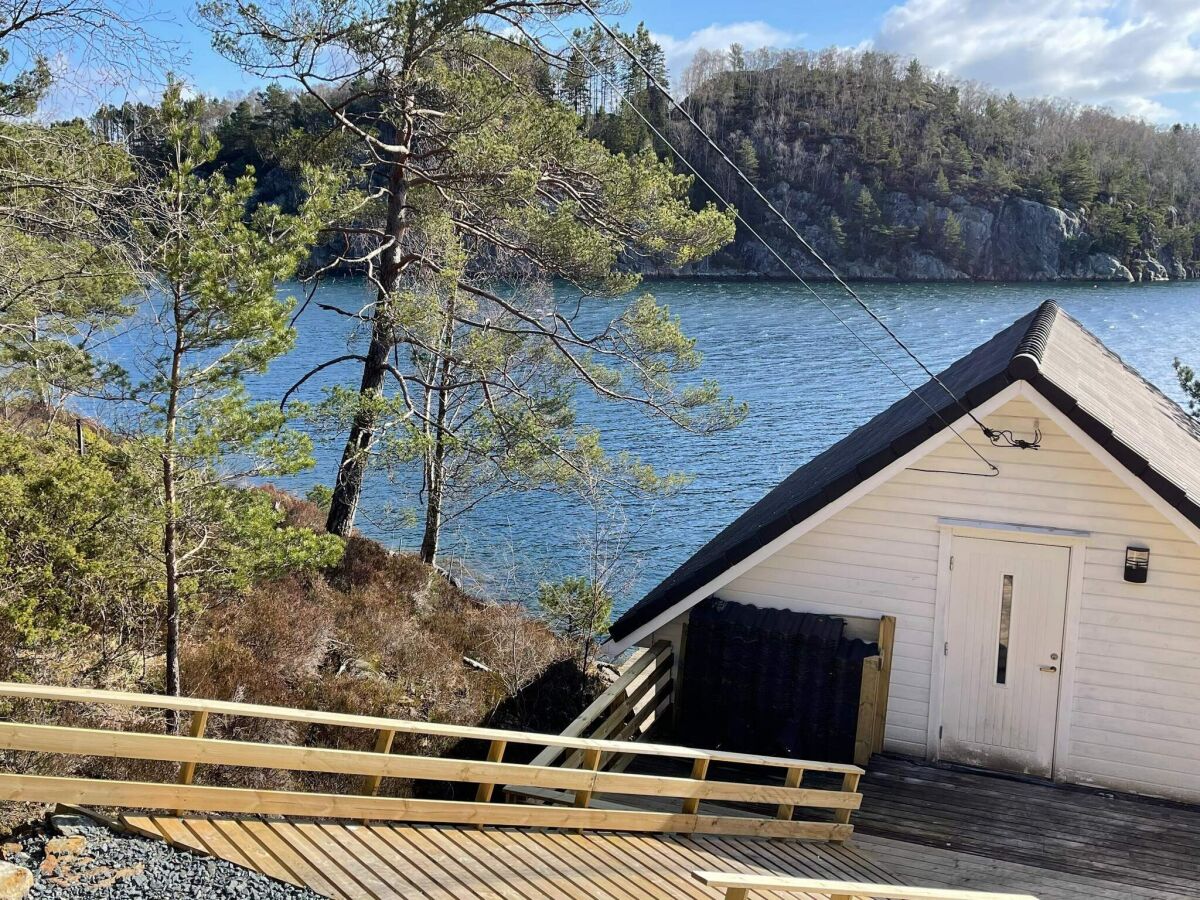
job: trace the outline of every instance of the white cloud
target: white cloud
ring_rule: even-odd
[[[698,50],[724,50],[734,43],[741,44],[747,51],[765,47],[778,48],[794,46],[803,40],[804,34],[785,31],[762,21],[743,21],[725,24],[713,24],[681,38],[657,32],[651,35],[663,49],[668,69],[671,74],[673,83],[677,83],[679,76]]]
[[[1194,0],[908,0],[888,10],[873,44],[880,49],[917,57],[928,66],[1026,96],[1050,95],[1110,106],[1119,112],[1167,122],[1177,113],[1168,105],[1173,99],[1195,102],[1194,92],[1200,91],[1200,5]]]

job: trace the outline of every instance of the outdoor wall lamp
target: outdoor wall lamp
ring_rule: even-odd
[[[1147,583],[1150,551],[1147,547],[1128,546],[1126,550],[1124,580],[1133,583]]]

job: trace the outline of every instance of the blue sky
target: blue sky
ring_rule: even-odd
[[[674,70],[679,72],[697,48],[720,49],[735,39],[747,46],[874,47],[921,59],[927,66],[1024,96],[1054,96],[1098,104],[1165,124],[1176,121],[1200,122],[1200,0],[863,0],[842,0],[836,3],[788,0],[631,0],[626,24],[643,20],[664,45]],[[250,90],[256,84],[211,50],[206,33],[193,22],[192,3],[183,0],[152,3],[160,20],[154,28],[163,37],[178,41],[190,58],[178,67],[200,91],[220,95]]]

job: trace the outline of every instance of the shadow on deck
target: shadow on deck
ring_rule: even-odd
[[[1125,794],[875,756],[860,784],[864,805],[855,815],[855,834],[850,844],[899,880],[931,886],[984,891],[1023,891],[1051,900],[1192,900],[1200,896],[1200,807]],[[649,759],[636,770],[667,774],[663,762]],[[750,808],[720,810],[723,815],[747,814]],[[718,777],[736,779],[736,769],[722,769]],[[622,804],[638,802],[633,797],[621,797]]]

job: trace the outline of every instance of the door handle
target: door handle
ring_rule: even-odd
[[[1040,671],[1046,673],[1052,673],[1057,671],[1057,666],[1051,665],[1044,665],[1040,667]]]

